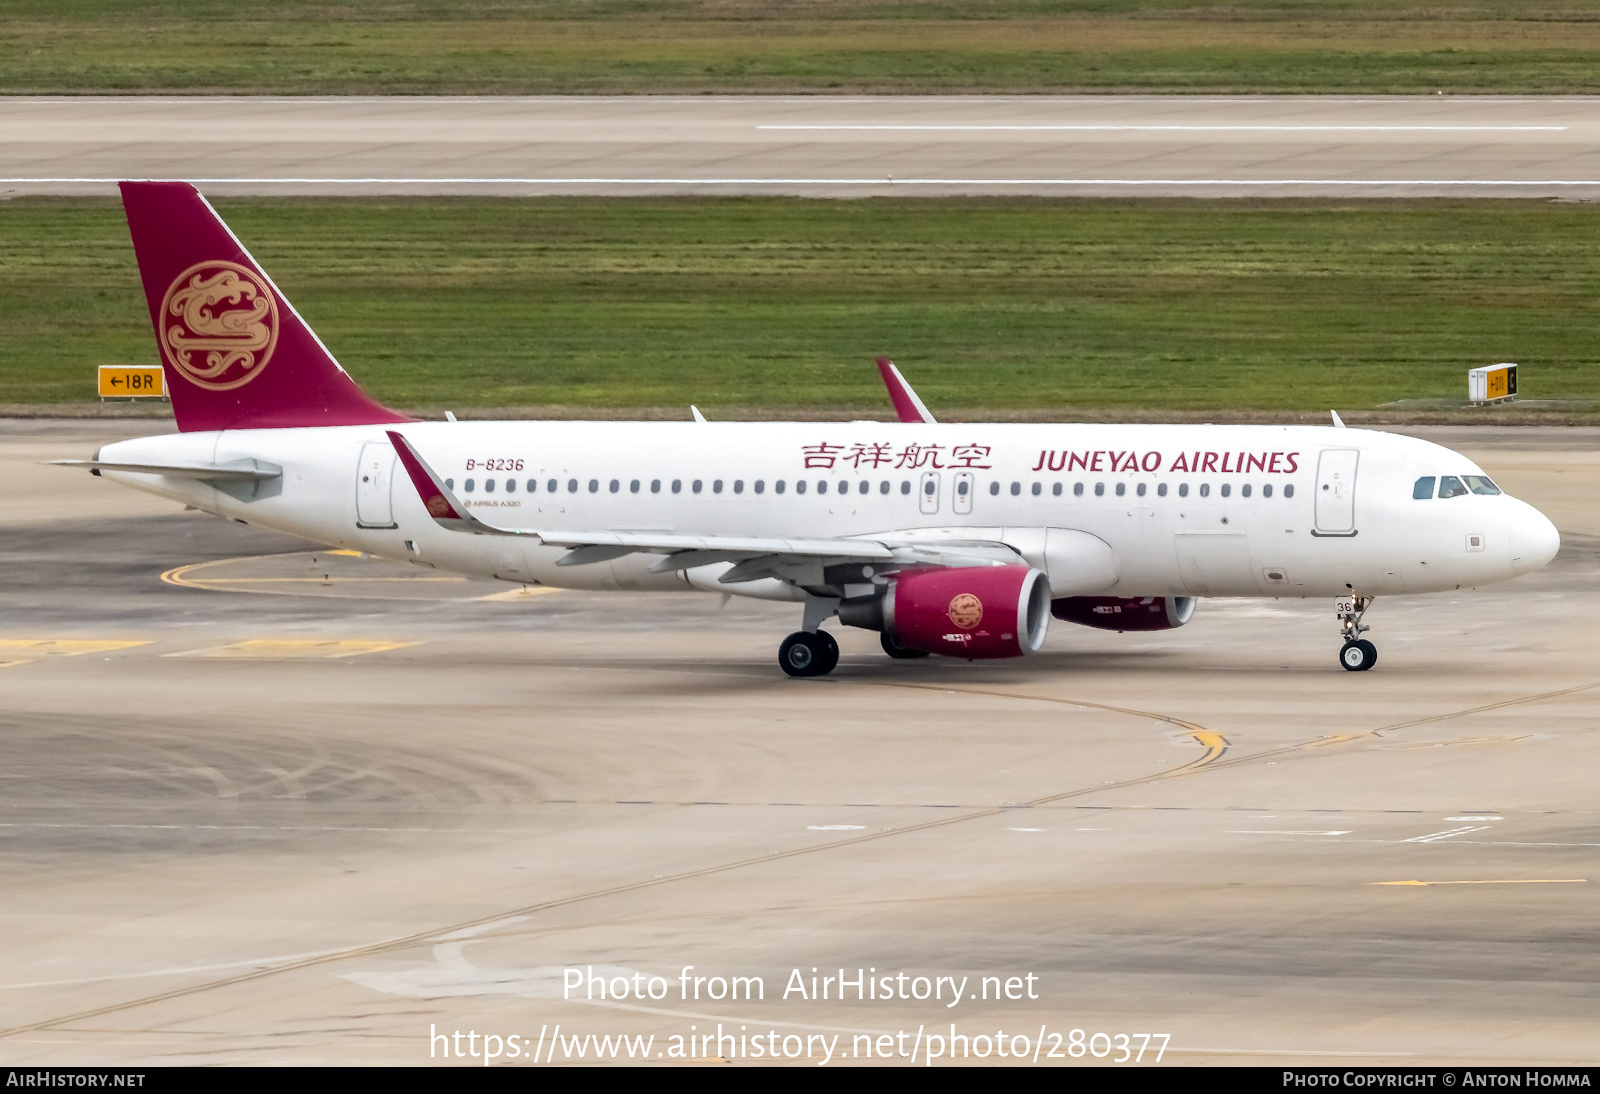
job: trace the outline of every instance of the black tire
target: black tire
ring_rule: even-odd
[[[892,658],[899,659],[913,659],[929,656],[928,651],[914,649],[901,645],[895,637],[888,631],[882,631],[880,635],[880,643],[885,653]]]
[[[815,675],[825,675],[832,672],[838,664],[840,652],[836,639],[828,632],[819,630],[812,636],[821,647],[821,660]]]
[[[1340,664],[1348,671],[1367,671],[1375,665],[1377,660],[1377,653],[1375,645],[1369,641],[1363,639],[1347,643],[1342,648],[1339,655]]]
[[[802,632],[791,633],[781,644],[778,654],[779,665],[790,677],[811,677],[823,675],[831,671],[837,664],[839,653],[836,641],[826,632]]]

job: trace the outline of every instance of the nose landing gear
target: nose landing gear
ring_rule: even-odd
[[[1361,620],[1373,601],[1374,597],[1355,595],[1352,588],[1351,596],[1340,598],[1336,603],[1336,613],[1339,619],[1343,644],[1339,654],[1340,665],[1348,671],[1365,671],[1373,667],[1377,660],[1377,650],[1373,643],[1359,636],[1371,628],[1362,624]]]

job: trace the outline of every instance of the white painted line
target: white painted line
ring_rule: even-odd
[[[1469,821],[1473,822],[1486,821],[1499,821],[1504,820],[1503,816],[1495,815],[1482,814],[1478,815],[1472,815],[1448,817],[1444,818],[1447,821]]]
[[[1457,836],[1488,830],[1492,826],[1486,825],[1469,826],[1413,837],[1399,842],[1406,843],[1426,843],[1437,842]]]
[[[1147,124],[760,124],[757,130],[802,131],[951,131],[963,132],[1060,131],[1069,132],[1120,131],[1149,132],[1558,132],[1567,130],[1569,126],[1501,125],[1287,125],[1281,124],[1225,125]]]
[[[807,826],[807,830],[820,831],[849,831],[864,830],[866,826],[845,824],[830,824],[828,825],[813,825]]]
[[[201,185],[306,185],[351,186],[374,185],[411,186],[459,185],[528,186],[606,185],[627,186],[911,186],[968,187],[979,186],[1016,187],[1050,186],[1067,187],[1342,187],[1361,188],[1398,187],[1600,187],[1600,180],[1412,179],[1186,179],[1063,178],[1047,179],[981,178],[629,178],[612,177],[528,178],[498,177],[360,177],[338,178],[273,177],[186,178],[182,180]],[[163,179],[130,180],[113,177],[12,178],[0,178],[0,186],[63,184],[112,185],[122,181],[167,181]]]
[[[1226,834],[1260,834],[1306,836],[1336,836],[1351,834],[1351,830],[1315,831],[1283,830],[1231,830]]]
[[[1045,831],[1043,828],[1036,828],[1013,827],[1006,830],[1008,831],[1030,833],[1036,833]]]

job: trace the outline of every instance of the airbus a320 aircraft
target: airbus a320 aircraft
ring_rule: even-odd
[[[186,182],[123,182],[123,199],[179,433],[110,444],[79,467],[221,516],[392,559],[513,582],[599,590],[700,590],[801,604],[802,626],[779,645],[779,665],[791,676],[821,676],[836,667],[839,646],[821,625],[828,620],[877,631],[889,657],[1015,658],[1040,650],[1051,618],[1116,631],[1162,630],[1187,624],[1199,597],[1335,597],[1344,669],[1369,670],[1377,657],[1361,619],[1375,595],[1450,590],[1499,582],[1543,567],[1559,549],[1557,529],[1536,509],[1506,495],[1470,460],[1435,443],[1345,427],[938,424],[888,361],[879,362],[901,421],[829,423],[655,422],[416,422],[366,397],[202,196]]]

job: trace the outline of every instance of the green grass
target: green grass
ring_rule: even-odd
[[[1369,407],[1396,399],[1461,397],[1466,368],[1508,359],[1522,362],[1525,397],[1600,400],[1600,219],[1591,206],[1507,201],[1389,203],[994,200],[586,199],[224,199],[215,204],[353,375],[379,399],[399,407],[565,406],[808,409],[885,407],[871,357],[890,353],[933,407],[997,410],[1046,407],[1302,410]],[[91,401],[95,365],[157,359],[121,209],[95,199],[20,199],[0,204],[0,403]]]
[[[330,3],[307,0],[264,0],[246,5],[207,0],[2,0],[0,7],[0,93],[194,91],[333,94],[860,91],[901,92],[1107,90],[1305,92],[1579,92],[1600,90],[1600,7],[1592,0],[1462,0],[1432,4],[1409,0],[1238,0],[1225,4],[1167,0],[555,0]]]

